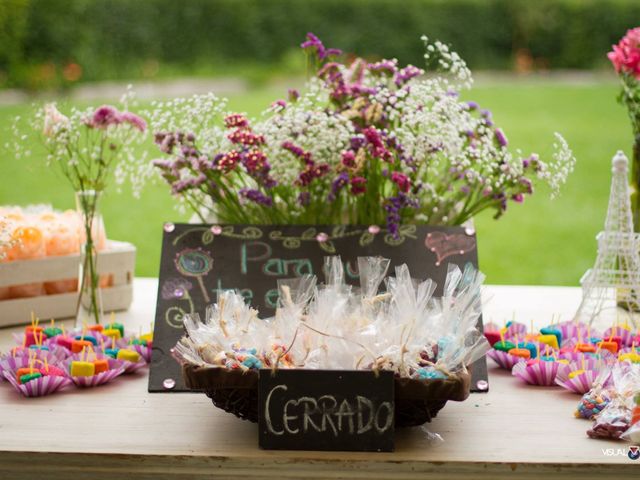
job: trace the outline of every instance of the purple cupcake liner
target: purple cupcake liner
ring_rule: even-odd
[[[524,362],[519,363],[514,366],[512,370],[512,375],[516,376],[531,385],[546,386],[551,386],[555,384],[555,379],[560,364],[556,362],[539,361],[529,365]]]
[[[487,352],[487,356],[494,360],[499,367],[504,369],[511,370],[517,363],[521,362],[526,361],[524,358],[516,356],[500,350],[492,349]]]
[[[621,339],[621,347],[631,347],[633,342],[634,334],[630,331],[620,327],[617,328],[614,327],[606,329],[602,337],[604,340],[608,340],[611,336],[619,336]]]
[[[77,376],[71,376],[71,379],[77,387],[86,388],[94,387],[108,383],[125,372],[121,362],[110,358],[109,361],[110,370],[89,377]],[[67,372],[68,372],[72,361],[81,359],[78,355],[75,355],[66,360],[64,364]]]
[[[592,370],[584,370],[586,371],[570,379],[567,377],[563,379],[558,376],[555,381],[557,385],[558,385],[565,389],[577,394],[583,394],[591,390],[599,372]]]
[[[17,380],[13,372],[5,371],[3,374],[5,377],[17,391],[26,397],[38,397],[52,394],[71,384],[71,380],[69,377],[57,376],[44,376],[30,381],[24,384],[20,384]]]

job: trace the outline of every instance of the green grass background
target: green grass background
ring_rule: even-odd
[[[550,154],[554,131],[562,132],[578,159],[577,167],[559,198],[550,200],[546,191],[540,189],[522,205],[511,204],[505,216],[496,222],[488,212],[476,218],[479,246],[480,267],[487,275],[487,282],[497,284],[528,284],[577,285],[581,275],[594,263],[596,251],[595,235],[603,227],[609,193],[611,156],[620,148],[630,155],[631,135],[625,111],[616,101],[617,87],[614,82],[575,84],[553,81],[511,81],[483,82],[464,96],[492,110],[496,123],[504,128],[512,146],[526,153],[537,151],[543,159]],[[185,221],[189,216],[178,213],[165,185],[158,183],[146,187],[140,199],[134,199],[128,190],[118,193],[113,189],[103,198],[102,209],[109,237],[134,243],[138,250],[136,274],[140,276],[156,276],[158,271],[163,221]],[[73,193],[63,178],[44,166],[44,158],[37,155],[29,159],[16,161],[11,152],[0,146],[0,204],[50,203],[57,209],[73,208]],[[230,107],[256,116],[274,99],[282,96],[283,92],[272,87],[263,87],[246,94],[230,97]],[[4,146],[14,115],[29,115],[31,105],[0,107],[0,130]],[[155,155],[154,147],[149,144],[150,151]]]

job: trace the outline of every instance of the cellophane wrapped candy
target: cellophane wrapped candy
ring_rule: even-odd
[[[592,438],[602,438],[617,439],[621,438],[622,434],[629,430],[631,426],[632,414],[632,410],[634,406],[634,396],[640,389],[640,364],[625,363],[615,364],[611,374],[612,380],[611,399],[609,403],[599,414],[595,416],[594,423],[591,429],[587,431],[588,436]]]
[[[201,322],[198,315],[185,316],[184,323],[187,334],[175,346],[174,355],[179,361],[204,366],[246,370],[264,368],[281,368],[390,370],[403,377],[422,379],[447,377],[451,373],[461,370],[485,354],[491,346],[475,326],[481,311],[480,289],[484,276],[469,265],[462,271],[456,266],[449,267],[441,298],[434,298],[435,283],[429,279],[419,282],[412,278],[406,265],[397,266],[394,277],[386,277],[390,261],[380,257],[359,257],[360,289],[345,283],[343,264],[339,257],[326,257],[325,264],[326,284],[318,285],[316,277],[308,275],[278,282],[280,297],[275,317],[261,320],[238,292],[227,291],[220,294],[217,303],[207,309],[205,322]]]

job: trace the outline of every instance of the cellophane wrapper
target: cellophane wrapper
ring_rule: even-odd
[[[341,257],[326,257],[324,269],[326,284],[318,285],[316,277],[309,275],[277,282],[280,295],[276,316],[263,320],[258,319],[258,313],[246,304],[238,292],[223,292],[216,303],[208,308],[205,321],[200,321],[197,315],[185,316],[184,322],[187,335],[180,340],[173,351],[179,361],[198,365],[245,369],[255,368],[362,369],[380,369],[391,370],[404,377],[419,378],[442,378],[469,365],[490,350],[488,342],[475,326],[481,312],[480,289],[484,276],[469,266],[463,271],[450,265],[441,298],[432,297],[437,285],[431,280],[418,281],[412,278],[406,265],[397,266],[394,277],[386,277],[390,261],[379,257],[359,257],[360,289],[347,285]]]
[[[634,405],[634,396],[640,389],[640,364],[634,364],[623,362],[613,366],[611,372],[612,383],[611,392],[611,401],[599,414],[595,416],[593,425],[587,432],[588,436],[592,438],[600,438],[619,439],[630,427],[632,409]]]

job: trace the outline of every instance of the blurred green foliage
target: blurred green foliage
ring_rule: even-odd
[[[419,37],[423,33],[451,44],[474,69],[502,69],[591,68],[606,65],[605,54],[627,29],[636,26],[640,18],[640,0],[239,0],[0,0],[0,86],[18,86],[32,89],[67,86],[81,80],[148,78],[188,75],[223,74],[241,64],[256,77],[291,68],[302,69],[305,62],[291,62],[291,52],[303,39],[307,31],[314,31],[329,45],[370,57],[396,57],[403,63],[422,64],[423,49]]]

